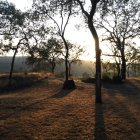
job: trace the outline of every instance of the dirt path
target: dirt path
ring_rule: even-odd
[[[62,81],[52,80],[48,84],[41,86],[23,90],[0,95],[0,140],[62,140],[94,140],[92,139],[101,140],[109,139],[114,140],[139,140],[140,136],[140,92],[139,88],[140,86],[140,82],[138,78],[133,80],[126,83],[128,84],[118,85],[107,85],[103,86],[103,105],[95,105],[94,85],[77,82],[77,89],[69,91],[65,90],[62,90]]]

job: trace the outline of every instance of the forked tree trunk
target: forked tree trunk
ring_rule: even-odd
[[[96,99],[96,103],[102,103],[101,90],[101,61],[100,57],[101,55],[101,51],[99,47],[99,40],[98,35],[94,26],[93,25],[93,21],[91,20],[89,20],[88,23],[89,28],[95,41],[95,45],[96,59],[96,82],[95,89]]]

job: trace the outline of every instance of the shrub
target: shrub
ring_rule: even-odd
[[[85,71],[82,75],[82,79],[85,79],[90,78],[90,74],[89,74],[86,72]]]
[[[76,87],[74,80],[67,80],[69,81],[65,81],[63,87],[63,89],[75,89]]]
[[[113,83],[118,84],[122,84],[122,80],[121,76],[113,76],[113,80],[112,78]]]
[[[105,82],[111,82],[110,73],[103,73],[102,76],[102,81]]]

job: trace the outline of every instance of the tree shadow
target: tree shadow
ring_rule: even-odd
[[[37,77],[32,77],[34,78],[30,77],[29,78],[25,78],[19,79],[21,78],[14,80],[16,81],[15,84],[11,85],[10,87],[7,85],[6,85],[2,87],[0,87],[0,91],[1,95],[3,92],[4,94],[10,92],[10,93],[13,92],[20,90],[31,88],[35,86],[39,86],[44,85],[42,84],[46,82],[44,81],[49,79],[46,77],[38,79]]]
[[[114,90],[116,92],[117,91],[122,94],[125,95],[130,95],[139,94],[140,93],[139,90],[140,92],[140,87],[132,82],[130,81],[127,82],[120,85],[116,84],[104,84],[103,87],[108,90],[111,90],[113,94]]]
[[[57,93],[48,98],[62,98],[66,96],[71,93],[74,89],[70,90],[66,90],[62,89]]]
[[[136,79],[133,79],[133,81],[129,80],[128,79],[127,84],[136,89],[136,90],[140,90],[140,80]]]
[[[104,115],[103,108],[103,104],[95,104],[95,127],[94,136],[94,140],[107,140],[108,139],[106,133],[104,121]]]
[[[139,80],[135,81],[129,81],[125,83],[122,85],[108,85],[103,87],[106,89],[106,93],[108,100],[105,102],[109,102],[107,104],[106,110],[108,107],[109,111],[111,108],[112,115],[116,116],[120,119],[116,119],[117,117],[113,120],[115,120],[115,125],[111,124],[113,125],[111,126],[116,128],[117,138],[115,139],[119,139],[123,137],[124,139],[128,139],[132,138],[134,139],[138,139],[140,132],[139,134],[140,127],[138,111],[139,113],[139,99],[140,95],[139,84]],[[114,117],[110,116],[110,120],[114,119],[113,118]],[[122,130],[121,132],[120,134],[120,130]],[[122,123],[119,122],[121,121]],[[113,131],[112,134],[113,136]],[[112,121],[111,123],[113,123]]]
[[[112,106],[111,106],[114,110],[114,113],[112,114],[117,114],[122,121],[122,124],[119,124],[119,120],[116,126],[114,127],[118,127],[121,131],[122,129],[121,134],[118,130],[118,136],[123,134],[123,138],[126,139],[131,139],[129,138],[138,139],[140,136],[140,123],[137,115],[137,118],[135,113],[137,113],[138,116],[138,110],[139,102],[138,104],[136,100],[135,102],[135,99],[131,96],[132,97],[126,96],[124,93],[120,94],[124,97],[126,97],[126,101],[120,102],[122,101],[117,101],[117,97],[111,92],[112,93],[108,94],[110,99],[111,98],[114,99],[109,101]],[[135,105],[135,108],[134,113],[132,109],[130,111],[130,107],[133,105]],[[115,111],[116,109],[117,111],[116,113]],[[113,101],[116,100],[117,102]],[[131,104],[128,103],[130,102]],[[129,127],[126,127],[127,126]]]
[[[9,109],[13,111],[9,113],[8,111],[8,113],[3,115],[1,113],[0,118],[0,120],[3,120],[4,118],[4,120],[10,117],[17,115],[22,112],[25,111],[27,112],[28,110],[28,112],[39,109],[41,108],[38,106],[41,102],[46,100],[48,97],[45,97],[45,98],[37,100],[38,101],[34,101],[30,103],[23,105],[25,106],[22,106],[18,105],[20,106],[17,105],[4,107]],[[28,97],[27,100],[29,99]],[[0,102],[1,104],[1,99]]]

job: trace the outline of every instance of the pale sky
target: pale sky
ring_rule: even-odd
[[[16,7],[22,10],[23,11],[27,9],[25,8],[30,8],[32,4],[32,0],[6,0],[13,3],[14,3]]]
[[[95,60],[95,52],[94,41],[90,32],[88,28],[81,27],[80,30],[76,30],[76,28],[74,28],[74,25],[70,24],[69,24],[66,29],[66,34],[65,32],[66,39],[67,39],[82,46],[84,46],[85,52],[80,58],[86,60]],[[31,8],[32,0],[7,0],[10,2],[14,3],[16,7],[22,10],[23,11],[24,11],[29,8]],[[74,20],[74,22],[70,20],[71,23],[81,24],[80,23],[80,18],[78,21],[76,18],[71,20]],[[105,50],[106,52],[106,48],[104,48],[102,44],[100,44],[102,51]]]

